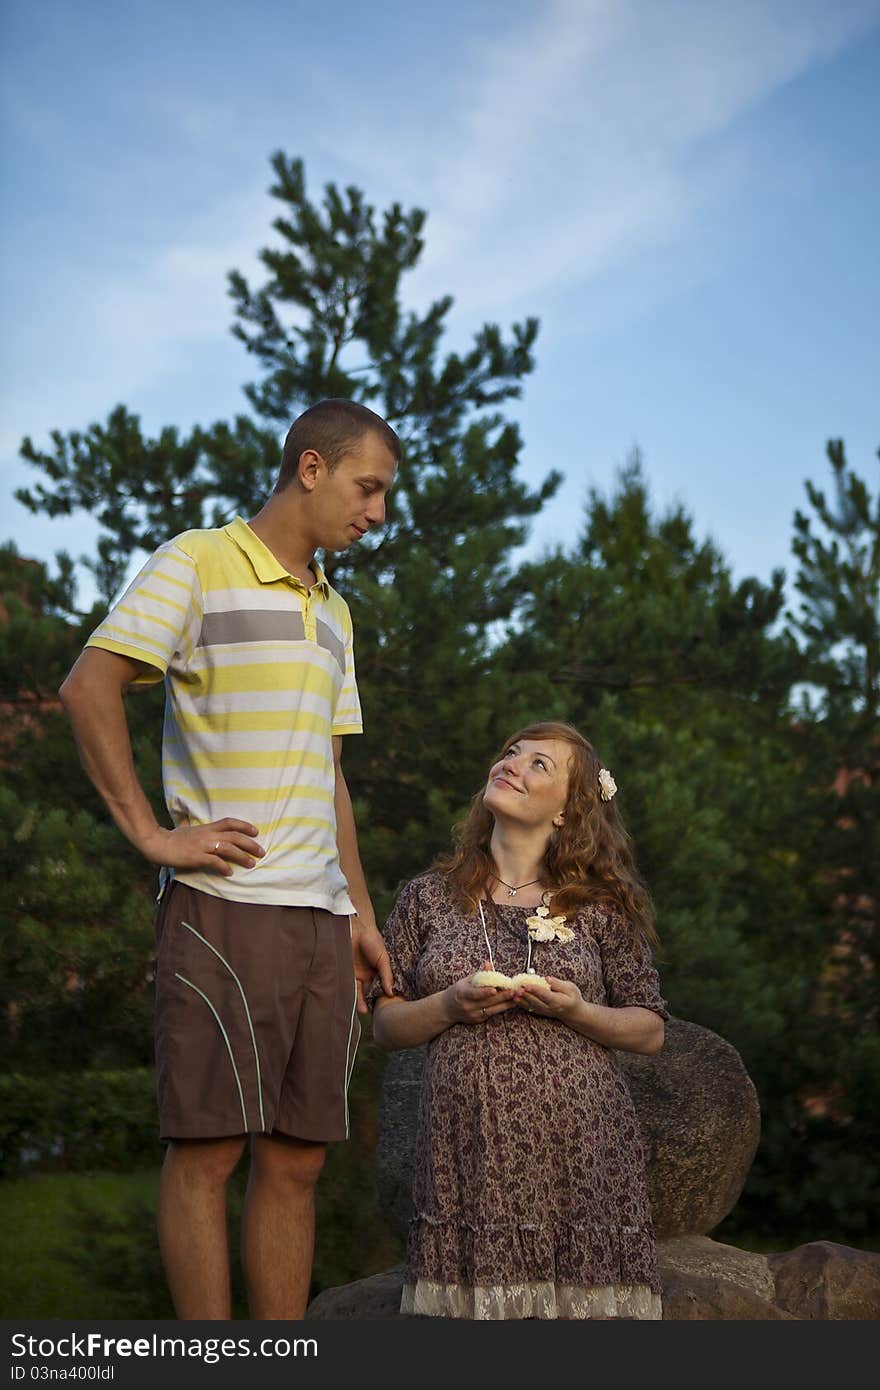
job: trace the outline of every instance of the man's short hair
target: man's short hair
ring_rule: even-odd
[[[293,422],[285,439],[281,465],[275,490],[282,491],[296,475],[300,456],[308,449],[320,453],[331,473],[345,454],[355,451],[363,437],[370,432],[377,433],[388,448],[397,464],[401,459],[401,444],[397,435],[384,419],[364,405],[344,398],[327,398],[310,407]]]

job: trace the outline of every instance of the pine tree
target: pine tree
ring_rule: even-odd
[[[833,1009],[861,1033],[876,1037],[880,1018],[880,931],[877,924],[880,901],[880,494],[872,501],[867,485],[847,464],[842,440],[831,440],[826,448],[833,473],[834,503],[812,483],[805,484],[814,515],[796,512],[793,549],[799,564],[796,580],[801,609],[791,619],[804,642],[810,681],[819,701],[815,724],[818,782],[813,791],[822,807],[826,841],[825,907],[838,923],[833,975]]]
[[[814,884],[816,907],[825,925],[826,949],[821,971],[822,991],[815,1023],[824,1053],[823,1083],[815,1086],[812,1184],[846,1204],[847,1219],[869,1229],[880,1193],[880,1127],[876,1101],[880,1086],[880,754],[880,491],[872,498],[868,485],[847,463],[843,440],[830,440],[826,449],[832,472],[832,497],[808,481],[805,487],[813,514],[796,511],[793,550],[798,563],[796,586],[801,605],[790,621],[804,643],[810,686],[802,707],[800,734],[812,775],[805,799],[805,813],[819,821],[816,856],[823,870]]]

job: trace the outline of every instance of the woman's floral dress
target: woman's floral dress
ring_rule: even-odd
[[[420,1105],[407,1270],[401,1312],[460,1318],[660,1318],[660,1299],[641,1138],[633,1103],[614,1052],[557,1021],[516,1008],[477,1024],[453,1025],[429,1043]],[[454,904],[443,875],[431,873],[411,881],[401,893],[385,930],[396,994],[412,1001],[443,989],[481,968],[487,954],[480,917]],[[586,1000],[613,1007],[638,1004],[668,1018],[647,945],[631,942],[621,915],[593,905],[566,922],[576,930],[572,941],[532,944],[532,964],[538,973],[575,981]],[[528,906],[486,904],[486,922],[496,970],[512,975],[526,969]]]

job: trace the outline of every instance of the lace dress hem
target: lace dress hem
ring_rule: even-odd
[[[575,1285],[558,1285],[548,1280],[512,1285],[474,1286],[462,1284],[445,1284],[420,1279],[403,1285],[400,1314],[477,1320],[622,1318],[659,1321],[662,1317],[661,1297],[646,1285],[616,1285],[594,1288]]]

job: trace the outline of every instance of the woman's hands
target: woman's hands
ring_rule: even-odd
[[[544,1017],[551,1017],[574,1027],[585,1002],[578,986],[573,982],[550,976],[545,977],[546,985],[521,986],[510,989],[502,989],[491,986],[475,986],[470,976],[457,982],[442,992],[442,1000],[449,1023],[483,1023],[495,1015],[517,1007]],[[485,961],[481,969],[490,969],[490,963]]]
[[[457,982],[443,991],[444,1006],[451,1024],[461,1023],[480,1024],[497,1014],[505,1012],[514,1007],[513,997],[515,992],[511,989],[499,989],[492,986],[474,986],[470,976]],[[487,969],[491,966],[487,960],[481,968]]]
[[[513,1003],[527,1011],[546,1017],[556,1018],[565,1023],[572,1025],[584,1002],[580,989],[574,982],[545,975],[546,985],[522,986],[513,991]]]

